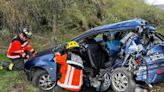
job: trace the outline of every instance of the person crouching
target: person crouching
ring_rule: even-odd
[[[60,72],[61,74],[61,78],[58,80],[57,85],[62,88],[60,89],[62,90],[64,89],[69,92],[72,91],[76,92],[81,90],[81,87],[83,83],[83,62],[81,56],[80,58],[79,44],[75,41],[71,41],[67,43],[65,52],[64,53],[60,52],[56,52],[55,55],[55,56],[54,60],[59,64],[61,64]],[[59,92],[59,89],[58,90]]]

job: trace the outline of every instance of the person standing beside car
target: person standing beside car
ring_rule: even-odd
[[[83,83],[83,67],[84,69],[82,58],[80,57],[79,44],[75,41],[71,41],[69,42],[68,42],[66,46],[66,50],[63,52],[56,52],[55,55],[54,59],[57,63],[61,65],[60,70],[61,76],[57,83],[58,87],[59,86],[57,90],[57,91],[61,92],[60,91],[72,92],[70,91],[76,92],[81,90],[81,87]],[[64,89],[66,90],[63,90]]]
[[[19,34],[16,36],[14,38],[10,44],[10,45],[7,52],[7,56],[10,60],[11,58],[12,63],[10,63],[8,67],[10,71],[11,70],[13,69],[16,70],[22,70],[24,69],[24,65],[25,59],[29,59],[31,54],[31,56],[33,56],[37,53],[36,52],[32,47],[30,44],[30,38],[32,37],[32,33],[29,29],[25,28],[19,28]]]

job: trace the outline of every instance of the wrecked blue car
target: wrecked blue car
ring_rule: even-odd
[[[89,30],[71,39],[77,41],[80,45],[80,50],[84,64],[84,82],[83,87],[91,87],[95,88],[95,91],[107,91],[111,85],[113,90],[119,92],[124,92],[130,90],[132,88],[136,89],[129,83],[129,79],[134,82],[131,84],[137,84],[136,81],[143,81],[147,83],[160,82],[157,80],[164,80],[164,68],[160,68],[156,70],[150,70],[149,72],[149,68],[146,68],[146,78],[147,79],[143,78],[144,74],[140,73],[139,74],[139,70],[144,69],[136,66],[135,70],[137,70],[136,74],[132,73],[132,71],[128,71],[129,68],[133,70],[133,67],[128,65],[134,63],[125,62],[125,57],[119,57],[119,55],[126,56],[126,52],[131,53],[128,55],[136,55],[139,47],[138,46],[134,46],[131,44],[143,45],[144,51],[142,51],[147,58],[145,56],[145,60],[149,59],[152,54],[164,49],[162,44],[164,37],[160,34],[155,31],[150,31],[150,25],[147,21],[140,19],[133,19],[129,20],[120,22],[96,27]],[[48,91],[53,89],[56,85],[56,83],[60,76],[59,70],[60,66],[53,60],[55,52],[61,51],[64,47],[65,43],[64,44],[60,44],[51,49],[40,52],[34,57],[29,60],[25,63],[25,71],[27,75],[29,81],[32,81],[32,84],[43,90]],[[139,34],[134,40],[128,43],[128,39],[134,39],[130,37],[126,37],[131,33]],[[152,77],[151,73],[154,73],[154,71],[158,73],[158,74],[152,76],[157,76],[160,73],[160,77]],[[160,66],[164,65],[163,57],[159,62]],[[148,33],[152,33],[154,38],[153,42],[151,37],[147,35]],[[150,62],[144,61],[149,64],[146,65],[152,67]],[[118,80],[114,78],[116,77],[119,79],[121,76],[123,80]],[[142,40],[144,36],[145,34],[146,40]],[[160,55],[163,55],[164,53],[160,51]],[[127,72],[132,76],[127,76]],[[155,81],[149,81],[153,78]],[[155,45],[149,45],[153,43]],[[141,64],[143,62],[137,62]],[[132,77],[136,75],[138,77]],[[124,71],[120,70],[123,68]],[[159,60],[159,58],[154,59]],[[125,42],[125,38],[127,39]],[[151,56],[151,57],[155,57],[155,56]]]

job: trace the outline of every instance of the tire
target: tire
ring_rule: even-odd
[[[51,92],[56,85],[56,82],[52,82],[50,79],[50,77],[47,71],[43,70],[39,70],[35,72],[33,77],[32,80],[32,84],[36,87],[37,87],[42,90],[44,91]]]
[[[134,92],[135,88],[136,88],[136,84],[133,78],[133,77],[132,73],[129,72],[125,69],[127,68],[122,67],[121,68],[117,68],[112,71],[111,79],[112,83],[112,89],[116,92]]]

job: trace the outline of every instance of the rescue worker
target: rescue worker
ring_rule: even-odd
[[[30,31],[26,28],[20,28],[19,30],[19,34],[16,36],[14,38],[10,44],[10,45],[7,52],[7,56],[10,60],[11,58],[12,63],[9,64],[9,70],[13,70],[11,69],[18,70],[22,70],[24,69],[24,65],[25,59],[29,59],[31,54],[33,57],[36,53],[36,52],[32,47],[30,44],[30,39],[32,35],[32,32]]]
[[[60,90],[63,92],[64,90],[62,89],[65,89],[66,92],[69,92],[74,91],[72,92],[80,91],[81,89],[81,87],[83,83],[83,71],[84,65],[83,67],[83,62],[80,56],[79,45],[76,41],[71,41],[67,43],[66,47],[66,51],[62,52],[57,52],[56,51],[54,60],[59,64],[61,64],[60,70],[61,76],[62,77],[58,80],[57,85],[59,86],[57,90],[58,91],[60,92]]]

